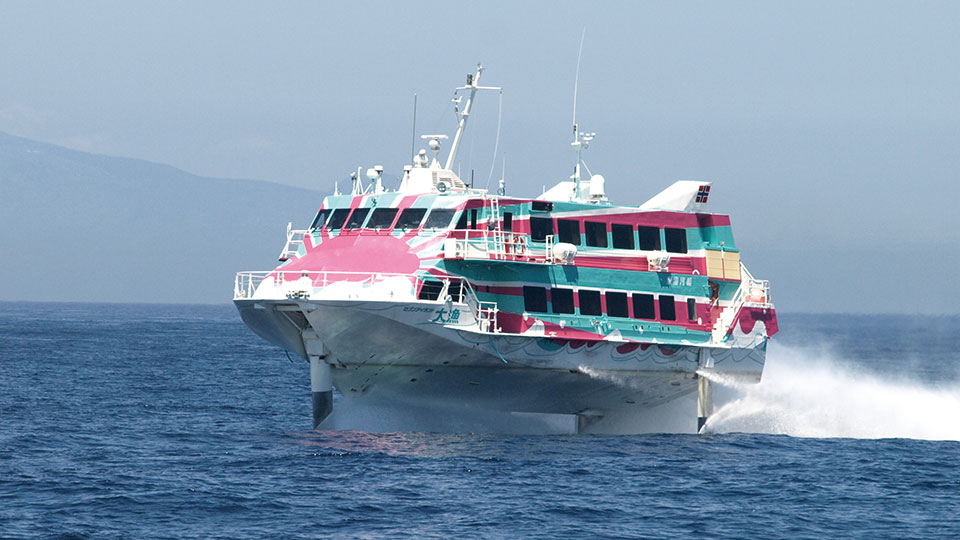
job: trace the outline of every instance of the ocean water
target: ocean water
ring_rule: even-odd
[[[244,327],[232,306],[190,306],[0,303],[0,538],[954,538],[960,536],[960,317],[780,315],[782,332],[771,345],[763,383],[754,387],[724,387],[725,399],[702,435],[566,436],[311,431],[308,365],[257,338]]]

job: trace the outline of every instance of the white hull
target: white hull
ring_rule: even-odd
[[[330,365],[333,384],[344,397],[343,407],[353,403],[383,407],[444,408],[452,406],[502,413],[540,413],[577,416],[578,431],[593,426],[610,431],[637,431],[642,423],[663,431],[665,425],[649,417],[667,404],[697,392],[697,369],[712,364],[714,369],[757,382],[762,370],[763,344],[758,348],[708,348],[693,346],[666,348],[650,345],[625,352],[621,341],[558,344],[545,337],[481,334],[467,330],[476,325],[465,305],[455,326],[437,321],[440,309],[449,314],[458,307],[453,303],[322,300],[236,300],[236,304],[245,322],[263,338],[305,357],[309,356],[300,335],[305,327],[322,341],[326,362]],[[695,432],[696,405],[689,405],[688,423]],[[619,427],[603,428],[604,420],[615,418]],[[336,417],[325,422],[321,427],[336,427]]]

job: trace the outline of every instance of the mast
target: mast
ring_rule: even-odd
[[[451,170],[455,160],[469,116],[473,101],[478,90],[503,90],[498,87],[485,87],[479,86],[479,82],[483,69],[482,65],[478,62],[476,75],[467,74],[467,79],[466,86],[458,87],[454,93],[466,90],[470,90],[469,96],[462,112],[456,109],[454,110],[459,118],[458,128],[453,141],[451,147],[444,169]],[[461,98],[455,98],[454,103],[459,104]]]

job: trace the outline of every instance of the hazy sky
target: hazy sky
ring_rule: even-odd
[[[483,83],[504,86],[502,144],[510,193],[534,194],[571,174],[574,158],[570,146],[573,85],[580,34],[586,28],[578,109],[580,128],[599,133],[584,159],[592,171],[604,174],[613,201],[638,205],[677,178],[714,181],[713,210],[731,214],[740,247],[782,262],[779,279],[797,280],[819,268],[817,279],[884,286],[872,269],[889,262],[913,273],[903,278],[941,291],[934,309],[920,301],[906,311],[956,312],[959,298],[935,280],[960,265],[960,223],[955,212],[960,161],[960,2],[689,3],[485,2],[469,3],[79,2],[0,2],[0,131],[84,150],[164,162],[202,175],[264,179],[327,191],[359,166],[385,165],[388,176],[398,174],[409,159],[413,94],[418,94],[418,133],[455,132],[450,96],[479,59],[487,67]],[[497,114],[496,94],[481,95],[460,158],[461,175],[484,185],[490,170]]]

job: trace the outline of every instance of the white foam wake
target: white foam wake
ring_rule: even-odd
[[[804,437],[905,438],[937,440],[960,440],[960,382],[954,377],[940,385],[920,382],[906,377],[863,374],[824,352],[795,349],[771,344],[761,383],[754,385],[742,384],[715,374],[704,374],[712,381],[733,391],[734,399],[719,407],[704,427],[711,432],[741,432],[783,434]]]

